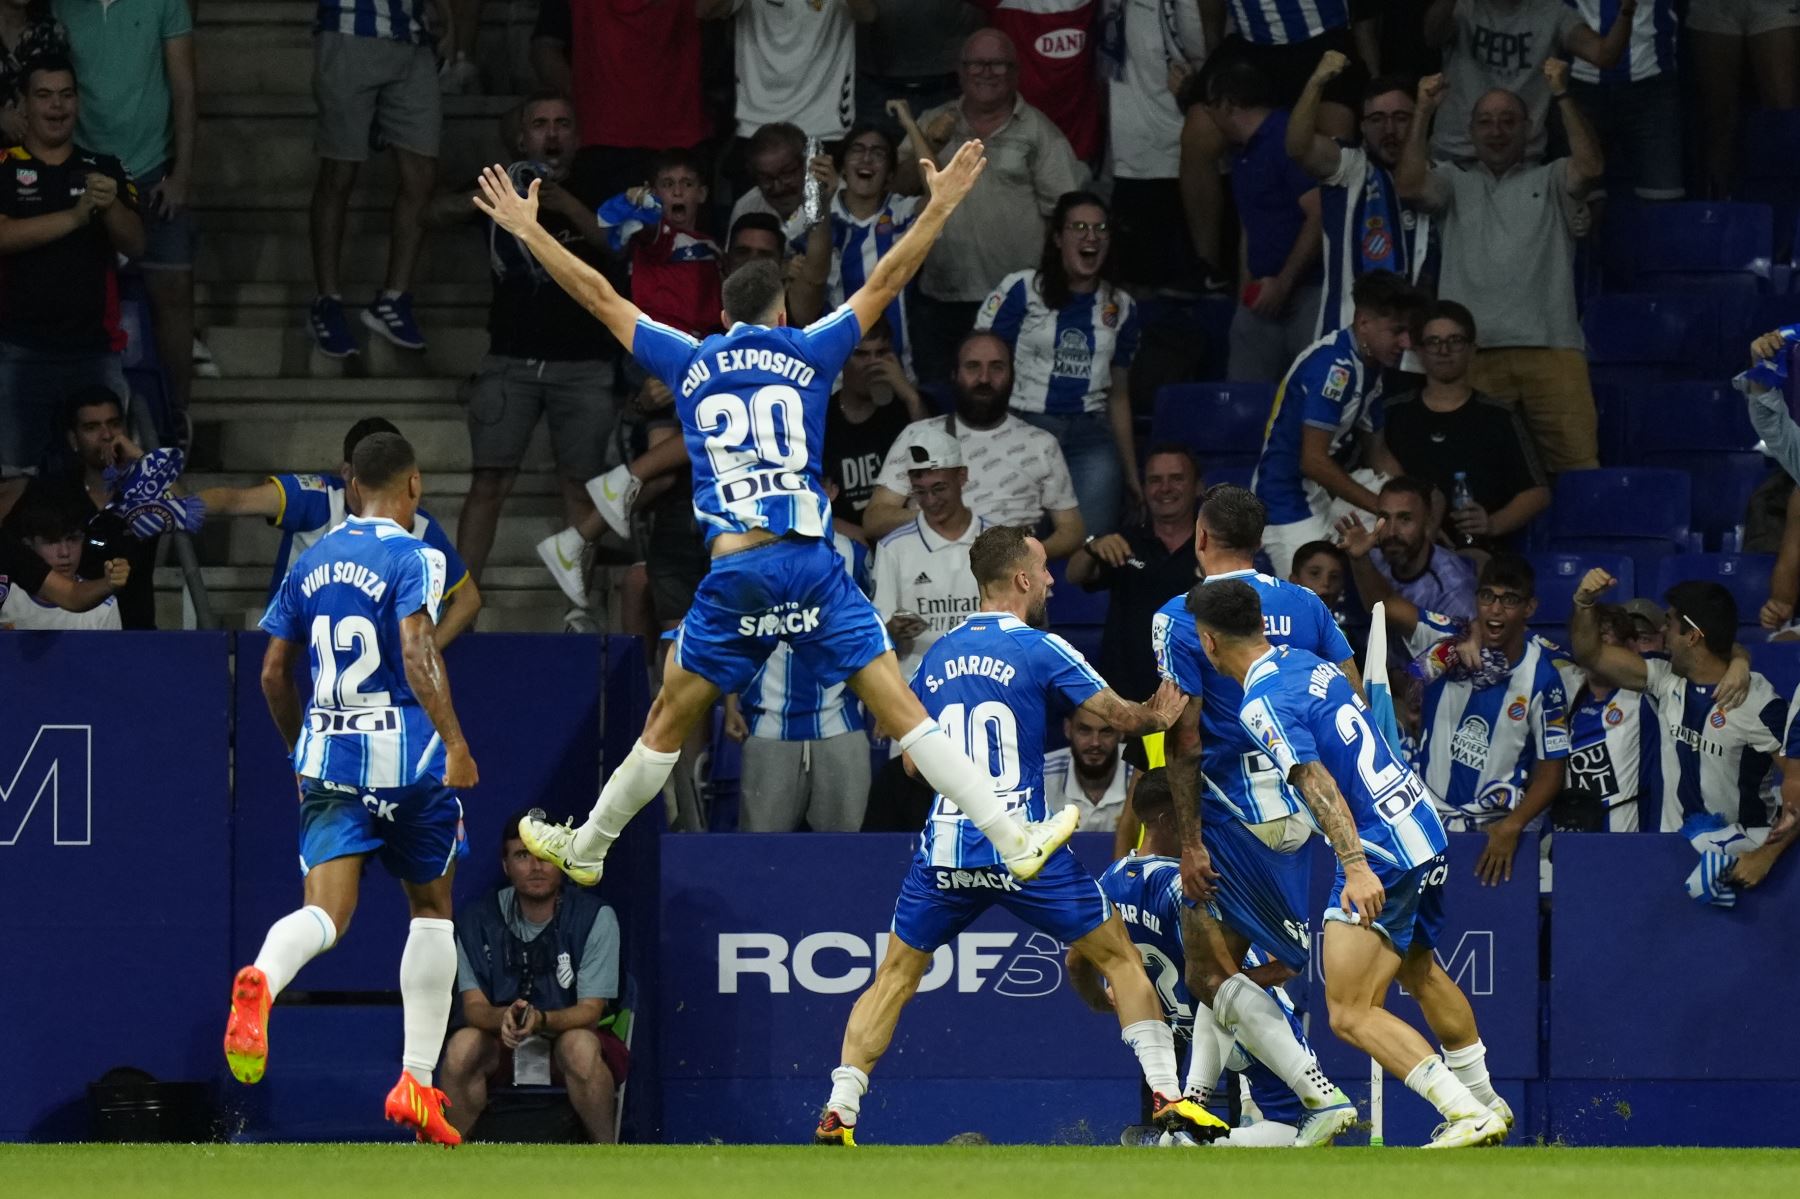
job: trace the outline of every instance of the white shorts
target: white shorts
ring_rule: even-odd
[[[1370,515],[1346,500],[1333,498],[1315,483],[1305,481],[1306,497],[1315,515],[1289,524],[1265,527],[1262,546],[1269,557],[1274,577],[1289,579],[1295,552],[1309,542],[1317,540],[1337,541],[1335,529],[1337,521],[1350,514],[1360,515],[1366,527],[1371,521]],[[1388,476],[1365,466],[1351,472],[1351,478],[1369,491],[1378,493],[1388,480]]]
[[[1747,37],[1800,26],[1800,0],[1691,0],[1687,20],[1688,27],[1697,32],[1721,35]]]

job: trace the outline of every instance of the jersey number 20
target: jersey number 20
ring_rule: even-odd
[[[759,470],[803,471],[808,461],[802,397],[794,387],[776,384],[759,387],[747,400],[732,393],[715,393],[704,398],[695,410],[696,425],[703,435],[715,477],[722,482],[743,473]]]

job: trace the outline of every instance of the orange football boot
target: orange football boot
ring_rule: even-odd
[[[418,1141],[452,1147],[461,1144],[461,1136],[442,1114],[449,1104],[444,1092],[436,1088],[422,1085],[408,1072],[403,1070],[401,1077],[386,1098],[385,1116],[389,1120],[415,1130]]]
[[[229,1019],[224,1039],[224,1049],[230,1071],[241,1083],[254,1084],[264,1076],[268,1051],[267,1033],[268,1017],[272,1001],[266,977],[261,970],[252,965],[241,969],[234,979]]]

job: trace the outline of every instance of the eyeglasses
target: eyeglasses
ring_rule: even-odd
[[[918,500],[942,498],[950,493],[952,485],[944,482],[940,482],[927,487],[921,487],[915,486],[910,489],[910,494],[913,499]]]
[[[1446,337],[1427,337],[1420,342],[1422,348],[1431,353],[1452,353],[1459,352],[1472,344],[1472,339],[1463,335],[1453,335]]]
[[[961,66],[973,73],[1003,74],[1012,70],[1017,66],[1013,61],[997,59],[966,59],[961,61]]]
[[[1502,610],[1510,612],[1516,610],[1528,602],[1530,597],[1511,592],[1497,592],[1489,588],[1482,588],[1475,595],[1479,606],[1499,606]]]
[[[1680,616],[1681,621],[1685,623],[1695,631],[1704,637],[1704,632],[1696,622],[1689,616],[1685,613],[1677,613],[1671,610],[1667,618],[1672,624],[1676,616]]]
[[[1091,233],[1098,237],[1105,237],[1110,236],[1110,226],[1108,221],[1090,222],[1077,220],[1068,222],[1064,226],[1066,231],[1079,235]]]

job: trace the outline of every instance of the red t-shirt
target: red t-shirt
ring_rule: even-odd
[[[676,230],[663,222],[653,231],[647,228],[636,234],[631,243],[631,288],[633,302],[652,319],[701,339],[721,330],[721,255],[717,244],[700,235]]]
[[[1098,156],[1102,145],[1104,108],[1096,72],[1094,37],[1098,0],[970,0],[987,10],[989,23],[1012,39],[1020,59],[1019,90],[1024,99],[1051,119],[1065,135],[1078,158],[1090,162]]]
[[[701,87],[701,28],[693,0],[542,0],[534,35],[555,38],[567,44],[572,70],[573,99],[584,145],[650,149],[691,148],[705,140],[711,132],[703,106]]]

